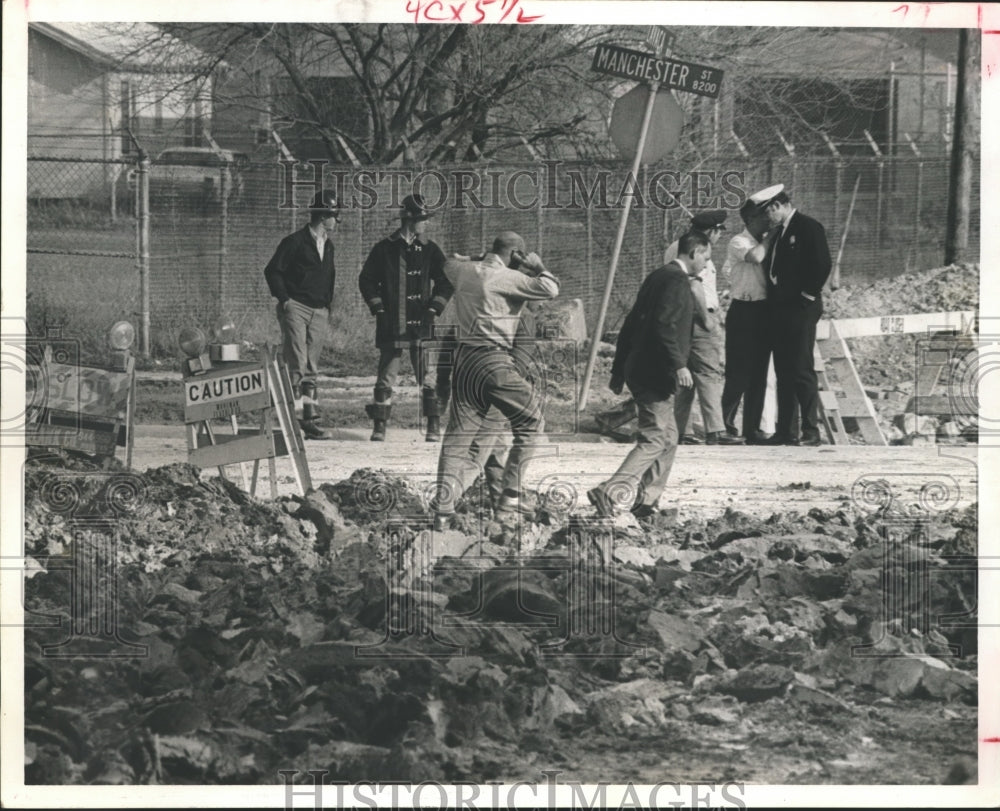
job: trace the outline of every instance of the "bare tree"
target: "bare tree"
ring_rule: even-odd
[[[163,27],[173,38],[194,44],[210,54],[199,70],[224,70],[215,81],[216,102],[271,116],[273,120],[311,132],[334,159],[343,160],[347,148],[365,163],[383,163],[474,160],[533,145],[545,153],[558,140],[563,153],[577,141],[587,149],[606,112],[610,88],[588,69],[594,45],[610,36],[608,29],[577,26],[516,26],[246,23],[242,24],[171,24]],[[316,80],[320,77],[351,80],[336,96],[329,93],[330,83]],[[595,126],[580,126],[589,119]]]

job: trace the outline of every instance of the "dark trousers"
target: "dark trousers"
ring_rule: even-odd
[[[723,418],[727,429],[735,431],[737,412],[742,399],[743,404],[742,433],[746,438],[759,431],[766,393],[768,368],[771,350],[768,331],[769,313],[767,301],[732,300],[726,317],[725,334],[725,382],[722,395]]]
[[[799,406],[802,432],[804,437],[819,437],[818,413],[819,407],[818,380],[815,370],[814,351],[817,323],[823,312],[821,299],[802,306],[798,301],[790,303],[772,303],[770,307],[772,331],[772,346],[777,384],[777,406],[776,433],[782,437],[797,438],[792,434],[795,405]]]

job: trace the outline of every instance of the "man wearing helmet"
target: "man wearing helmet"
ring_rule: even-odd
[[[421,356],[421,340],[431,338],[433,321],[444,309],[454,289],[444,274],[445,257],[439,246],[425,236],[431,214],[420,195],[414,194],[404,198],[400,213],[401,227],[373,247],[359,275],[359,285],[362,296],[376,320],[376,344],[380,353],[373,402],[365,408],[374,423],[371,441],[383,441],[391,410],[391,399],[404,347],[408,348],[412,367],[421,389],[423,411],[428,421],[426,439],[431,442],[440,440],[440,413],[448,398],[447,377],[438,378],[436,365]]]
[[[316,195],[310,206],[310,223],[281,241],[264,272],[271,293],[277,300],[277,316],[282,335],[284,360],[288,366],[296,400],[302,399],[302,418],[300,422],[304,435],[312,439],[323,439],[328,436],[318,425],[316,378],[320,356],[329,332],[329,309],[332,302],[335,278],[334,245],[331,238],[339,221],[340,206],[334,191],[326,190]]]

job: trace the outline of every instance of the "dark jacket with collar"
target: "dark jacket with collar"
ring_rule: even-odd
[[[402,347],[418,339],[430,337],[435,316],[440,315],[455,289],[444,273],[445,257],[438,245],[430,240],[415,239],[408,245],[398,230],[391,235],[379,241],[372,249],[359,275],[359,286],[361,294],[369,308],[376,316],[376,345]]]
[[[772,240],[763,264],[767,281],[768,300],[781,304],[804,302],[803,291],[819,301],[822,289],[830,274],[832,263],[824,227],[818,221],[796,210],[780,237]],[[772,281],[772,275],[776,276],[776,281]]]
[[[674,261],[651,272],[641,286],[636,299],[619,334],[612,369],[612,379],[624,380],[634,394],[638,388],[666,398],[676,391],[676,371],[687,366],[691,340],[693,317],[693,303],[689,277],[681,265]]]
[[[335,279],[334,244],[328,237],[325,242],[324,255],[321,259],[312,233],[308,225],[282,239],[264,272],[271,294],[281,302],[292,299],[302,304],[315,308],[329,307],[332,301]]]

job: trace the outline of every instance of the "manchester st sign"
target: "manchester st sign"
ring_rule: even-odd
[[[608,44],[597,45],[592,65],[592,70],[626,79],[645,82],[657,82],[663,87],[689,92],[712,98],[718,98],[724,71],[718,69],[665,57],[658,57],[652,54]]]

